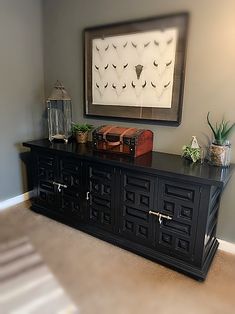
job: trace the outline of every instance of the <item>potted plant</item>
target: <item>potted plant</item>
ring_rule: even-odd
[[[231,145],[228,139],[234,129],[235,125],[235,123],[231,124],[223,119],[220,123],[216,123],[214,127],[212,125],[209,118],[210,112],[208,112],[207,117],[207,122],[213,133],[214,139],[212,143],[209,148],[209,160],[210,164],[217,166],[221,166],[225,167],[229,166],[230,162]]]
[[[183,150],[182,155],[182,157],[186,157],[185,158],[190,160],[194,162],[194,163],[201,159],[202,162],[202,153],[203,153],[197,141],[196,136],[192,136],[192,140],[190,145],[184,145],[182,149]]]
[[[76,123],[72,123],[72,131],[75,136],[77,142],[80,143],[86,143],[88,139],[88,133],[93,129],[93,125],[85,123],[84,124]]]

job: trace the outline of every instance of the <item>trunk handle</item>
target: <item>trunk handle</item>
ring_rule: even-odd
[[[113,147],[121,145],[120,146],[120,152],[123,152],[123,138],[126,133],[131,130],[133,130],[136,128],[128,128],[121,133],[120,136],[120,141],[112,142],[106,140],[106,136],[109,131],[114,128],[116,127],[114,126],[112,127],[111,127],[105,132],[104,133],[104,139],[106,143],[106,145],[113,146]],[[107,147],[106,148],[107,150]]]

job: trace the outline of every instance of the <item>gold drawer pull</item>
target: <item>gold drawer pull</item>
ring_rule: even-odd
[[[173,218],[168,215],[161,214],[160,212],[151,211],[150,209],[149,214],[152,215],[158,216],[159,223],[161,224],[162,222],[162,218],[169,220],[173,220],[171,219]]]

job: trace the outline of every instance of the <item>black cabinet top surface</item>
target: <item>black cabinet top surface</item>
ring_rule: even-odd
[[[67,144],[60,142],[55,142],[51,143],[48,139],[42,139],[23,143],[24,146],[39,150],[45,150],[48,152],[56,151],[62,154],[70,155],[92,161],[103,162],[115,166],[125,166],[125,168],[133,169],[137,170],[137,168],[149,173],[158,174],[169,176],[172,178],[180,178],[195,182],[219,186],[222,187],[228,182],[235,168],[235,165],[233,164],[226,168],[211,166],[204,162],[203,164],[197,163],[193,163],[185,159],[178,155],[158,152],[153,152],[145,154],[136,158],[115,154],[97,152],[93,151],[91,143],[85,144],[78,144],[74,142],[71,142]]]

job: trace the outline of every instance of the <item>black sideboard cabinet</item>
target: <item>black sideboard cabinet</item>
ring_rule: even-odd
[[[219,168],[210,166],[206,164],[194,164],[177,155],[154,152],[135,158],[99,153],[93,151],[90,144],[62,143],[51,143],[47,140],[37,140],[22,144],[31,149],[33,164],[34,197],[32,206],[33,210],[95,236],[157,262],[184,273],[199,280],[204,280],[218,246],[218,242],[216,238],[216,228],[221,194],[234,169],[234,164],[227,168]]]

